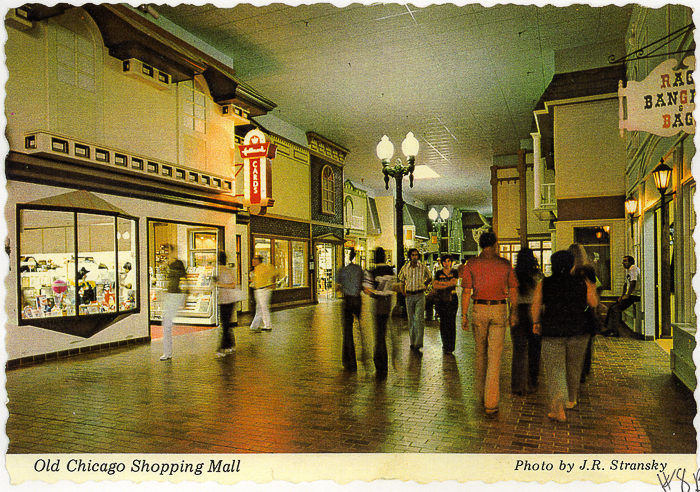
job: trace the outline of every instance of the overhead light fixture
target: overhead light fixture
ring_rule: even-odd
[[[413,175],[414,175],[414,179],[432,179],[439,178],[442,176],[426,165],[420,165],[415,167]]]

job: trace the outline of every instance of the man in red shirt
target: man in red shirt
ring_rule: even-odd
[[[517,278],[509,261],[499,256],[496,235],[492,232],[484,232],[479,239],[479,245],[482,250],[480,255],[468,261],[462,273],[462,286],[464,290],[462,298],[462,326],[465,331],[469,331],[469,321],[466,314],[469,308],[469,299],[473,299],[471,314],[471,324],[473,328],[476,348],[475,361],[476,386],[477,392],[484,404],[487,415],[495,415],[498,411],[500,367],[507,323],[514,325],[517,321]],[[510,299],[510,313],[508,303]]]

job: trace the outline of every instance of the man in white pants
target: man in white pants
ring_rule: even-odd
[[[273,290],[275,286],[275,280],[278,275],[277,270],[271,265],[264,263],[263,257],[259,255],[255,255],[252,260],[253,270],[250,274],[251,284],[255,290],[254,295],[256,303],[256,313],[250,327],[251,331],[258,331],[261,329],[265,331],[272,331],[270,311],[270,303]]]
[[[163,354],[160,358],[161,361],[166,361],[172,359],[173,351],[173,344],[172,333],[173,321],[176,316],[178,311],[185,303],[187,293],[181,289],[181,280],[186,277],[186,270],[184,264],[177,257],[177,247],[172,244],[168,245],[169,253],[169,257],[172,261],[168,266],[167,281],[168,279],[167,289],[164,295],[164,307],[162,320],[163,336]]]

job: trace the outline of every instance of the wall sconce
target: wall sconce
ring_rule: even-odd
[[[672,170],[669,166],[664,163],[663,158],[660,163],[654,170],[652,173],[655,185],[662,197],[662,201],[670,184]]]
[[[632,240],[634,240],[634,220],[636,217],[637,208],[638,204],[638,200],[632,197],[628,197],[625,202],[625,208],[626,212],[630,217],[630,229]]]

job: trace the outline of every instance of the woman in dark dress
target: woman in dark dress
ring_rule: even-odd
[[[446,254],[441,256],[442,269],[436,272],[433,281],[433,288],[436,293],[436,305],[440,321],[440,331],[444,355],[452,355],[455,349],[456,337],[456,315],[458,308],[458,297],[456,291],[458,279],[458,274],[456,270],[452,268],[453,260],[450,255]]]
[[[518,322],[510,328],[512,344],[511,390],[515,394],[521,395],[533,393],[538,384],[541,344],[540,336],[533,332],[531,309],[532,301],[536,286],[542,277],[538,262],[531,249],[523,248],[518,252],[515,270],[518,281],[518,303],[517,308]]]
[[[595,308],[598,302],[594,284],[580,276],[570,274],[574,264],[574,256],[569,251],[559,251],[551,256],[552,268],[552,275],[538,284],[533,298],[532,313],[534,332],[542,335],[542,355],[544,372],[548,390],[549,409],[548,418],[562,422],[566,420],[565,408],[570,409],[577,405],[581,374],[587,344],[590,337],[585,313],[588,307]]]

